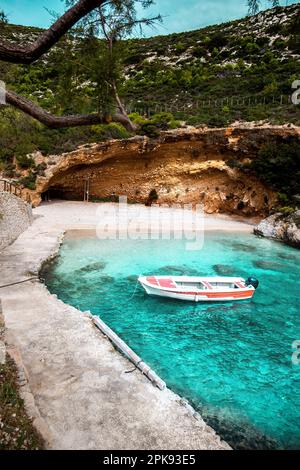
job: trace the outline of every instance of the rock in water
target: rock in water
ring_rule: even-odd
[[[220,275],[227,276],[231,276],[234,274],[235,270],[233,267],[226,265],[220,264],[216,264],[218,265],[214,265],[213,268],[216,273]]]
[[[165,275],[183,276],[185,275],[194,276],[198,276],[200,275],[198,271],[196,269],[190,268],[184,265],[180,266],[177,266],[167,265],[162,267],[158,269],[158,274]]]
[[[106,264],[105,262],[95,262],[78,269],[74,272],[83,273],[81,274],[90,273],[96,271],[102,270],[105,268]]]
[[[255,260],[254,262],[253,260],[253,265],[258,268],[266,270],[278,271],[283,272],[289,272],[290,270],[289,266],[286,266],[282,264],[275,262],[271,261],[259,260]]]
[[[254,228],[254,234],[261,236],[278,240],[295,247],[300,247],[300,211],[298,210],[288,216],[284,216],[283,214],[279,213],[274,214],[263,220]]]

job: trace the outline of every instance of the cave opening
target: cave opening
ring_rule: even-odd
[[[48,202],[54,200],[64,200],[83,201],[84,199],[84,189],[81,190],[83,191],[75,191],[71,189],[62,186],[60,187],[52,186],[54,187],[50,187],[45,191],[41,194],[42,201]]]

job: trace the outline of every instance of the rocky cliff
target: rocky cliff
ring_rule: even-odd
[[[300,210],[297,210],[292,214],[288,216],[278,213],[273,214],[260,222],[254,230],[254,234],[261,236],[278,240],[295,247],[300,247]]]
[[[206,213],[223,212],[250,216],[257,215],[261,216],[268,215],[276,200],[276,194],[251,173],[240,170],[237,164],[248,162],[255,158],[260,147],[266,142],[277,142],[279,138],[284,141],[300,133],[299,127],[270,126],[260,127],[240,126],[229,128],[214,129],[202,128],[186,128],[162,132],[158,140],[139,136],[123,140],[114,140],[103,143],[82,146],[70,153],[45,157],[38,153],[33,156],[37,164],[44,162],[47,166],[44,176],[38,177],[36,191],[29,192],[32,202],[37,206],[42,198],[51,199],[56,198],[83,200],[85,185],[88,184],[89,200],[110,200],[119,195],[126,195],[130,202],[138,202],[145,203],[151,190],[156,189],[160,203],[203,203]]]

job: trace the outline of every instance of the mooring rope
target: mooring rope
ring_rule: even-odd
[[[0,288],[0,289],[3,288],[9,287],[15,285],[24,283],[32,280],[36,280],[40,278],[37,276],[34,277],[28,278],[24,280],[11,283],[5,285],[1,285]]]
[[[137,279],[136,283],[135,288],[132,295],[129,297],[129,300],[131,300],[134,296],[136,292],[137,287],[139,282],[138,279]]]
[[[123,372],[126,373],[126,374],[134,372],[136,369],[137,371],[138,365],[142,362],[144,361],[141,359],[135,364],[135,365],[134,369],[126,371]]]

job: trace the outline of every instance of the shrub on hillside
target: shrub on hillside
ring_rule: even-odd
[[[15,176],[15,172],[16,168],[14,164],[9,162],[5,162],[7,163],[3,163],[3,176],[8,178],[12,178]],[[0,168],[1,170],[1,166],[2,166],[1,164]]]
[[[280,38],[278,38],[274,41],[273,45],[276,49],[281,50],[285,49],[286,45],[287,45],[285,41]]]
[[[147,119],[139,114],[140,113],[134,112],[128,115],[129,118],[133,123],[137,125],[141,125],[147,122]]]
[[[139,126],[139,133],[142,135],[146,135],[151,138],[155,138],[158,137],[161,130],[175,129],[180,127],[180,121],[175,119],[172,113],[164,112],[155,114],[150,120],[138,119],[136,120],[142,122]],[[134,118],[135,120],[135,115]]]
[[[261,36],[257,38],[256,37],[256,42],[260,47],[267,46],[265,45],[269,44],[269,37],[267,36]]]
[[[188,45],[183,43],[183,42],[180,41],[174,45],[175,51],[179,54],[180,54],[186,51],[186,50],[188,46]]]
[[[21,169],[28,169],[33,168],[35,167],[35,163],[33,158],[27,155],[18,155],[16,158],[18,165]]]
[[[169,129],[176,129],[180,127],[181,127],[181,122],[178,120],[173,119],[173,121],[172,119],[169,123]]]
[[[293,53],[300,54],[300,34],[296,34],[292,36],[291,36],[287,43],[288,47],[288,49],[292,51]]]
[[[229,40],[226,34],[222,32],[216,32],[207,42],[207,46],[211,52],[214,48],[221,48],[227,45]]]
[[[284,26],[282,24],[278,23],[274,23],[268,27],[266,31],[271,35],[279,34],[284,33]]]
[[[155,124],[151,121],[148,121],[140,126],[139,129],[139,134],[144,135],[145,135],[151,138],[155,138],[159,136],[159,130]]]
[[[93,131],[100,140],[113,139],[125,139],[131,136],[130,135],[130,134],[121,124],[113,122],[109,124],[102,124],[93,126],[92,129]]]
[[[194,48],[192,53],[194,57],[199,58],[203,57],[207,55],[207,51],[204,47],[200,46]]]
[[[290,215],[295,212],[295,208],[290,206],[282,206],[284,207],[279,207],[278,209],[282,214],[286,216]]]
[[[228,117],[227,117],[224,115],[214,115],[216,116],[211,116],[207,121],[207,125],[210,127],[226,127],[228,123]]]
[[[163,130],[165,130],[169,129],[169,126],[170,122],[174,121],[174,117],[171,113],[165,112],[155,114],[151,119],[151,122],[157,126],[159,128]]]
[[[26,188],[30,189],[31,190],[35,190],[36,188],[36,174],[31,171],[28,176],[24,177],[19,180],[20,184]]]
[[[203,122],[203,121],[201,117],[196,115],[197,116],[191,116],[186,120],[186,124],[188,125],[195,126]]]
[[[36,166],[36,172],[38,176],[45,176],[45,171],[47,168],[47,164],[44,162],[41,163]]]

